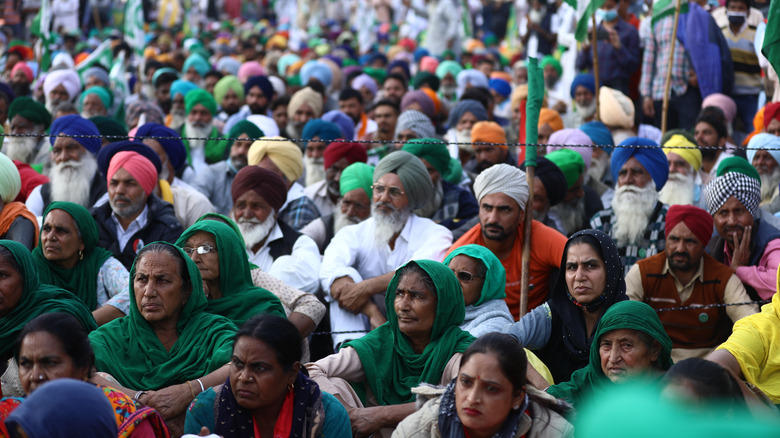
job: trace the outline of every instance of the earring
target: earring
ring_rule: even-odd
[[[294,390],[294,383],[290,383],[288,386],[288,390],[289,392],[293,392]]]
[[[514,411],[515,409],[515,411],[519,409],[520,407],[519,405],[515,405],[513,408]]]
[[[83,251],[81,250],[79,250],[79,260],[83,260]]]

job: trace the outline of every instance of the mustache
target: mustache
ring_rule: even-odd
[[[239,224],[261,224],[262,222],[255,217],[253,216],[251,217],[243,217],[235,221]]]
[[[390,203],[388,202],[378,202],[376,205],[377,209],[379,207],[386,207],[392,210],[390,211],[393,213],[394,213],[398,211],[398,208],[397,208]]]
[[[484,226],[484,228],[486,228],[497,229],[503,232],[504,231],[505,231],[504,227],[496,223],[489,223]]]
[[[127,197],[119,195],[114,198],[114,202],[122,201],[127,202],[132,202],[132,200],[128,197]]]
[[[672,258],[678,256],[683,256],[687,258],[690,258],[690,254],[686,252],[673,252],[671,256]]]

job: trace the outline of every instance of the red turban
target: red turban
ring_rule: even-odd
[[[158,176],[156,168],[149,159],[136,152],[128,151],[123,151],[114,155],[111,159],[107,174],[107,181],[109,185],[113,176],[120,168],[124,168],[138,183],[143,189],[147,197],[150,196],[157,183]]]
[[[356,162],[361,162],[365,163],[367,160],[367,154],[366,147],[359,143],[349,142],[337,141],[329,144],[326,148],[323,154],[324,158],[324,168],[327,169],[334,163],[342,158],[347,158],[348,164],[352,164]]]
[[[702,245],[706,246],[712,237],[713,229],[713,220],[711,215],[706,211],[700,208],[689,205],[674,205],[669,208],[666,216],[665,229],[665,236],[668,237],[669,233],[682,221],[687,226],[700,242]]]
[[[775,119],[780,120],[780,102],[776,102],[774,103],[770,103],[765,106],[764,113],[764,129],[768,128],[768,126],[771,122],[771,121]]]
[[[234,205],[238,198],[248,191],[252,190],[263,198],[278,213],[286,201],[287,197],[287,186],[279,175],[269,170],[252,165],[248,165],[241,169],[234,178],[231,188],[231,194]]]

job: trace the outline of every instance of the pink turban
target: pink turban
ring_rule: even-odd
[[[139,184],[143,189],[147,197],[150,196],[157,183],[158,175],[153,163],[137,152],[123,151],[114,155],[111,160],[107,174],[107,181],[109,184],[113,176],[120,168],[124,168]]]
[[[729,122],[733,123],[737,114],[737,108],[736,104],[732,98],[726,95],[719,93],[714,93],[705,98],[702,103],[702,108],[713,106],[722,110],[726,118]]]
[[[32,70],[26,62],[20,61],[15,64],[11,71],[11,78],[13,78],[18,71],[22,71],[27,79],[28,83],[32,83],[33,79],[33,74]]]
[[[255,76],[265,75],[265,70],[262,65],[258,62],[254,61],[249,61],[244,63],[239,67],[237,75],[238,79],[243,85],[250,77]]]
[[[436,58],[429,56],[424,56],[420,61],[420,71],[423,71],[435,74],[439,64],[439,62]]]
[[[586,169],[590,167],[592,155],[592,148],[584,146],[580,147],[573,147],[567,145],[593,145],[592,141],[588,135],[583,131],[579,129],[563,129],[553,133],[548,139],[547,153],[566,147],[579,153],[584,160]]]

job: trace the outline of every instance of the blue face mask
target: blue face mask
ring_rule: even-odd
[[[605,21],[610,22],[614,20],[618,17],[618,12],[617,7],[613,9],[606,10],[602,9],[598,9],[597,12],[597,18],[601,18],[601,21]]]

